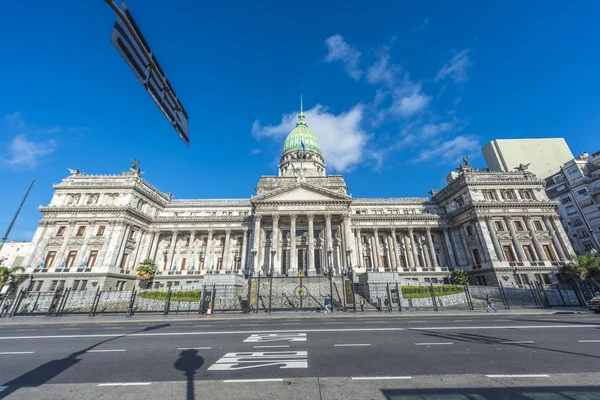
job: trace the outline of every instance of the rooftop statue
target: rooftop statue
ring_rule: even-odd
[[[519,166],[515,167],[514,169],[520,172],[526,172],[528,170],[530,163],[526,164],[520,163]]]
[[[75,176],[79,176],[80,175],[84,173],[82,172],[77,168],[78,169],[73,169],[67,168],[68,170],[71,174],[71,175]]]

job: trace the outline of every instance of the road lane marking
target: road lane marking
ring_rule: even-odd
[[[531,344],[536,343],[533,341],[502,341],[504,342],[499,342],[499,344]]]
[[[291,346],[287,345],[255,345],[254,348],[288,348]]]
[[[241,324],[238,326],[260,326],[260,324]]]
[[[541,325],[537,326],[533,325],[483,326],[437,327],[403,328],[398,327],[376,328],[332,328],[310,329],[268,330],[259,330],[212,331],[182,332],[124,333],[90,334],[76,335],[43,335],[21,336],[0,336],[0,340],[50,339],[102,338],[119,337],[138,337],[161,336],[191,336],[214,335],[264,334],[271,333],[296,333],[300,331],[307,333],[364,332],[388,332],[411,331],[446,330],[479,330],[508,329],[550,329],[573,328],[581,329],[588,328],[600,328],[600,324],[591,324],[587,325]]]
[[[125,327],[120,327],[114,326],[116,327],[105,327],[105,329],[125,329]]]
[[[269,342],[279,341],[302,342],[306,342],[307,338],[305,333],[281,334],[276,333],[274,334],[253,334],[246,339],[244,343]]]
[[[86,352],[123,352],[128,351],[125,349],[98,349],[94,350],[89,350]]]
[[[29,354],[33,354],[36,352],[32,351],[16,351],[12,352],[0,352],[0,355],[12,355]]]
[[[185,347],[181,348],[177,348],[177,350],[208,350],[213,348],[211,347]]]
[[[419,346],[423,346],[440,345],[451,345],[454,343],[450,342],[431,342],[427,343],[427,342],[425,343],[415,343],[415,345]]]
[[[486,377],[491,378],[543,378],[548,378],[551,376],[544,374],[518,374],[514,375],[485,375]]]
[[[17,331],[34,331],[37,329],[17,329]]]
[[[118,386],[147,386],[151,384],[151,382],[128,382],[124,383],[103,383],[96,385],[99,387]]]
[[[457,319],[453,320],[453,322],[472,322],[472,320],[468,319]]]
[[[204,327],[209,327],[213,325],[211,324],[205,324],[201,325],[194,325],[193,327],[199,328]]]
[[[337,322],[325,322],[325,324],[344,324],[344,322],[339,322],[335,321]]]
[[[600,340],[578,340],[579,343],[600,343]]]
[[[386,321],[364,321],[364,323],[373,323],[384,324],[388,322]]]
[[[408,380],[413,378],[409,376],[382,376],[380,377],[351,377],[352,380]]]
[[[62,331],[71,330],[80,330],[80,328],[61,328],[60,330]]]
[[[280,369],[288,369],[297,368],[304,369],[308,368],[307,351],[290,351],[272,352],[267,351],[263,352],[246,352],[228,353],[207,369],[213,371],[223,371],[238,370],[273,366],[279,366]]]
[[[362,346],[371,346],[371,344],[362,344],[358,343],[360,344],[334,344],[334,347],[345,347]]]
[[[224,383],[242,383],[263,382],[282,382],[284,378],[265,378],[261,379],[239,379],[223,380]]]
[[[503,322],[512,321],[509,319],[495,319],[491,321],[501,322],[501,321]]]
[[[294,323],[283,323],[280,325],[300,325],[300,323],[296,323],[298,322]]]

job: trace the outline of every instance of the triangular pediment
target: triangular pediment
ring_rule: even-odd
[[[270,202],[289,202],[324,201],[349,201],[351,197],[334,192],[321,187],[304,183],[296,183],[296,184],[274,190],[253,198],[253,201]]]

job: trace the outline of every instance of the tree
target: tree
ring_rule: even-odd
[[[570,261],[563,269],[566,274],[572,277],[576,277],[582,280],[591,280],[594,284],[598,285],[593,276],[600,274],[600,258],[593,254],[588,254],[586,255],[579,255],[577,256],[573,255],[570,257]]]
[[[7,284],[11,285],[21,281],[25,279],[25,275],[21,274],[26,270],[20,266],[8,267],[4,267],[3,265],[0,269],[0,289]]]
[[[467,272],[463,270],[454,270],[451,275],[451,282],[457,285],[469,285],[470,283],[469,277]]]
[[[138,278],[141,280],[149,280],[153,278],[156,272],[156,267],[154,259],[146,259],[136,268]]]

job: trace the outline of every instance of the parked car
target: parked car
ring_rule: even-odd
[[[593,298],[587,301],[586,300],[586,305],[589,310],[598,313],[600,313],[600,296],[597,296]]]

